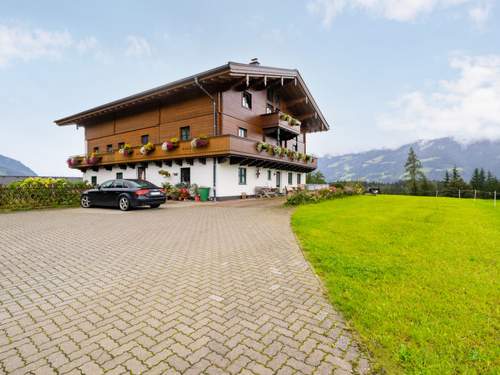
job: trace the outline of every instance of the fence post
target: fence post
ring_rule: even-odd
[[[436,190],[436,199],[438,196],[438,190]]]
[[[497,202],[496,204],[497,198],[497,193],[498,192],[494,191],[494,206],[496,209]]]
[[[476,200],[477,192],[476,188],[474,191],[474,202]]]
[[[461,196],[461,191],[462,190],[458,189],[458,197],[460,200]]]

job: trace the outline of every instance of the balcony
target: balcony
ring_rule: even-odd
[[[127,166],[131,166],[139,163],[154,162],[160,163],[175,160],[180,160],[184,159],[191,160],[197,158],[201,159],[209,157],[218,157],[220,162],[228,159],[233,163],[238,162],[262,166],[271,166],[308,171],[316,169],[317,164],[316,159],[312,158],[308,161],[295,159],[284,155],[274,155],[269,152],[257,150],[257,141],[244,138],[238,137],[231,135],[220,135],[222,136],[209,137],[207,146],[201,147],[193,147],[190,141],[181,141],[176,148],[168,151],[164,151],[161,144],[156,144],[155,149],[145,155],[140,152],[141,146],[133,147],[130,155],[124,155],[117,151],[98,154],[94,160],[89,160],[83,156],[73,156],[68,159],[68,165],[72,168],[83,170],[102,167],[110,167],[114,165]]]
[[[261,125],[263,130],[266,135],[274,138],[280,140],[284,140],[284,141],[292,139],[300,135],[300,123],[292,125],[293,121],[288,121],[284,118],[289,117],[289,116],[281,112],[272,113],[261,115]]]

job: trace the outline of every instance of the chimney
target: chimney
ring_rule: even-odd
[[[260,65],[259,60],[258,62],[258,58],[252,58],[250,62],[250,65]]]

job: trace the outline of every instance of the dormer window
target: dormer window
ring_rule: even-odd
[[[252,110],[252,94],[246,91],[242,93],[242,107]]]
[[[148,143],[149,141],[149,135],[145,134],[147,135],[142,135],[141,138],[141,144],[144,145]]]

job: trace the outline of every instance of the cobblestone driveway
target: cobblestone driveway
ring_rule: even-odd
[[[124,373],[241,374],[291,374],[368,372],[368,364],[339,316],[327,303],[318,282],[302,256],[289,226],[289,212],[271,203],[249,202],[135,211],[126,213],[103,209],[74,209],[26,212],[0,215],[0,373],[75,374]]]

